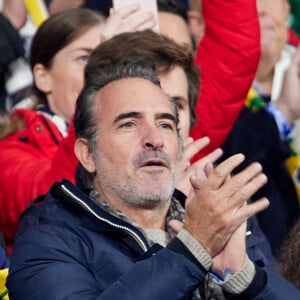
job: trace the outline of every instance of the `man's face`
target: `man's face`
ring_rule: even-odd
[[[97,95],[95,101],[95,116],[98,128],[98,153],[93,157],[97,176],[95,181],[95,185],[99,192],[109,201],[121,201],[130,207],[141,208],[152,208],[162,206],[170,201],[179,169],[179,160],[181,153],[179,139],[175,122],[175,115],[169,100],[162,90],[149,81],[139,78],[128,78],[112,82],[103,88]]]
[[[168,95],[173,98],[178,108],[179,118],[179,127],[181,138],[186,139],[189,135],[190,125],[191,119],[191,115],[188,97],[188,83],[186,75],[184,70],[180,66],[176,66],[168,72],[163,73],[159,76],[160,78],[161,86],[164,92]]]
[[[273,57],[279,59],[282,50],[287,40],[287,29],[286,22],[289,12],[289,5],[287,0],[257,0],[257,8],[259,16],[260,25],[261,31],[261,46],[262,56]]]
[[[167,12],[160,12],[158,13],[159,25],[159,30],[160,34],[162,34],[172,39],[176,42],[181,45],[188,45],[192,47],[191,38],[191,37],[188,26],[183,18],[175,14]]]

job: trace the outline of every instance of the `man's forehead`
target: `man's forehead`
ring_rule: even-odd
[[[97,94],[96,98],[98,98],[96,102],[97,104],[96,109],[98,113],[109,115],[112,117],[121,113],[126,113],[132,111],[143,113],[150,112],[154,114],[157,113],[173,113],[173,109],[167,95],[164,92],[159,86],[157,86],[148,80],[141,78],[126,78],[114,81],[108,84]]]

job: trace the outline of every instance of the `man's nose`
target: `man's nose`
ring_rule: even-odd
[[[145,127],[143,131],[143,147],[149,149],[149,148],[158,149],[163,147],[164,143],[160,128],[154,125],[149,125]]]

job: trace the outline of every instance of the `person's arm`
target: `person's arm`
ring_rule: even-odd
[[[198,120],[191,132],[191,136],[197,139],[203,136],[208,136],[211,143],[195,156],[195,160],[201,157],[222,145],[234,124],[244,104],[246,96],[254,78],[259,59],[260,42],[259,33],[259,26],[256,8],[256,1],[249,1],[237,0],[233,1],[215,0],[203,0],[202,4],[205,23],[205,34],[200,44],[197,52],[196,61],[200,67],[201,75],[201,82],[200,93],[196,108]]]
[[[13,1],[9,0],[2,0],[2,13],[10,22],[15,29],[18,30],[20,29],[25,25],[27,13],[26,8],[24,2],[24,0],[17,0]]]
[[[186,236],[190,239],[195,239],[194,245],[197,241],[212,259],[209,267],[207,258],[203,255],[198,258],[201,263],[213,274],[219,277],[223,289],[237,296],[245,291],[257,277],[254,265],[247,257],[246,252],[246,220],[251,216],[267,207],[268,203],[267,199],[261,199],[251,204],[247,204],[247,199],[261,187],[266,183],[266,176],[261,173],[261,166],[258,164],[252,164],[236,175],[231,177],[230,174],[244,159],[243,155],[238,154],[229,158],[215,168],[210,163],[205,166],[206,179],[202,178],[191,177],[191,183],[195,192],[187,199],[186,208],[186,217],[184,228],[187,232]],[[258,283],[255,287],[256,295],[264,288],[264,283],[258,278]],[[193,254],[196,258],[202,249],[195,251],[191,248]],[[225,277],[224,272],[227,268],[229,270],[230,278]],[[178,235],[185,244],[187,241],[183,239],[180,231]]]
[[[300,291],[298,290],[278,274],[264,267],[260,267],[254,264],[247,256],[245,258],[245,248],[246,226],[244,224],[234,232],[232,236],[219,255],[214,258],[212,270],[220,274],[223,270],[227,270],[226,278],[221,278],[221,280],[217,283],[222,286],[226,299],[249,299],[282,300],[287,298],[294,300],[299,299]],[[244,262],[241,268],[235,269],[236,263],[241,257],[244,257]]]
[[[148,29],[154,29],[157,22],[151,12],[139,11],[140,7],[138,3],[127,5],[121,8],[116,9],[112,8],[110,10],[109,16],[106,20],[106,23],[101,33],[101,43],[109,39],[118,34],[126,32],[135,31],[140,31]]]
[[[273,115],[278,125],[278,128],[283,138],[288,134],[287,130],[292,128],[294,123],[300,116],[300,103],[299,99],[300,87],[300,77],[299,73],[300,67],[300,46],[293,55],[290,66],[288,68],[285,72],[283,79],[283,83],[279,97],[272,105],[270,109],[267,108],[269,113]]]
[[[231,227],[230,222],[234,219],[233,215],[227,215],[227,210],[224,206],[213,203],[213,208],[206,210],[205,202],[196,206],[192,205],[194,199],[189,199],[187,206],[187,218],[192,215],[197,216],[197,207],[202,211],[198,211],[198,215],[203,214],[202,219],[198,219],[200,222],[196,226],[191,224],[185,225],[186,230],[181,230],[177,237],[185,246],[194,258],[198,260],[206,270],[219,279],[215,283],[220,285],[228,299],[248,299],[283,300],[287,296],[291,299],[295,300],[299,298],[300,292],[288,282],[277,274],[273,273],[269,268],[269,266],[263,267],[256,266],[246,255],[246,222],[242,223],[237,229],[233,231],[229,239],[223,245],[222,239],[227,234],[221,234],[217,231],[212,235],[216,239],[214,245],[218,245],[218,238],[223,246],[220,251],[216,250],[217,255],[213,255],[211,251],[213,247],[208,246],[210,235],[219,221],[223,219],[225,225],[221,228],[226,230]],[[214,190],[214,194],[209,201],[210,195],[205,193],[205,185],[203,186],[198,182],[191,180],[195,189],[195,193],[200,193],[198,200],[201,200],[201,193],[206,196],[202,198],[203,201],[207,200],[207,206],[217,199],[217,190],[215,186]],[[225,186],[238,187],[234,184],[231,184],[234,179],[227,176],[231,172],[224,172],[222,164],[222,172],[217,166],[215,174],[217,181],[223,182]],[[236,197],[250,196],[250,190],[259,188],[259,182],[258,177],[254,180],[245,186],[245,190],[237,192]],[[235,197],[235,196],[226,198],[229,194],[220,188],[222,196],[222,202],[229,204]],[[205,214],[204,211],[217,212],[219,208],[222,211],[220,219],[216,216],[212,218],[210,214]],[[246,203],[238,209],[247,210],[246,216],[250,214],[251,208]],[[208,226],[202,225],[210,219],[215,221]],[[247,182],[247,179],[239,177],[238,182]],[[208,238],[206,241],[200,242],[203,234]],[[212,168],[207,174],[208,178],[213,175]],[[247,169],[244,175],[251,173],[253,170]],[[237,217],[241,212],[235,211],[234,215]],[[171,244],[176,245],[176,238]],[[232,193],[236,193],[229,189]]]
[[[0,14],[0,54],[1,52],[0,61],[0,72],[6,71],[9,64],[14,60],[24,54],[24,50],[21,38],[20,37],[18,31],[25,23],[26,19],[26,11],[23,0],[9,1],[11,0],[3,0],[1,13]]]
[[[105,238],[98,237],[100,247],[98,255],[103,258],[99,260],[99,265],[95,264],[97,253],[91,253],[92,249],[82,235],[83,231],[79,235],[76,228],[49,225],[36,230],[28,230],[19,236],[15,245],[9,277],[7,283],[11,299],[24,299],[24,294],[29,300],[52,299],[62,300],[66,299],[79,300],[83,299],[90,300],[122,299],[126,300],[139,299],[147,300],[160,299],[187,299],[204,279],[204,269],[192,258],[187,249],[182,254],[168,248],[162,249],[149,257],[135,262],[124,253],[119,253],[119,248],[114,249]],[[106,248],[111,249],[108,256]],[[113,258],[123,259],[123,261],[118,261]],[[97,242],[91,240],[92,244]],[[103,253],[100,252],[103,246]],[[97,234],[93,236],[97,239]]]
[[[6,91],[5,84],[9,66],[12,62],[18,58],[23,56],[25,52],[21,38],[19,35],[18,30],[25,20],[26,18],[26,12],[25,12],[23,0],[19,0],[15,1],[5,0],[2,4],[2,10],[0,13],[0,75],[0,111],[6,111]]]

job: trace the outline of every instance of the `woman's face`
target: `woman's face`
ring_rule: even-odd
[[[261,52],[263,57],[266,56],[267,58],[274,57],[274,63],[279,59],[282,50],[287,40],[287,27],[286,22],[289,14],[290,8],[289,4],[287,0],[257,0],[257,9],[259,17],[260,24],[261,42]]]
[[[84,76],[84,70],[89,56],[93,49],[97,47],[100,42],[100,34],[103,27],[103,24],[91,28],[78,38],[69,44],[55,55],[52,65],[50,69],[45,70],[46,73],[45,78],[47,81],[47,89],[43,91],[46,95],[50,109],[56,114],[60,116],[66,121],[70,121],[72,115],[75,109],[75,104],[78,96],[83,86]]]

